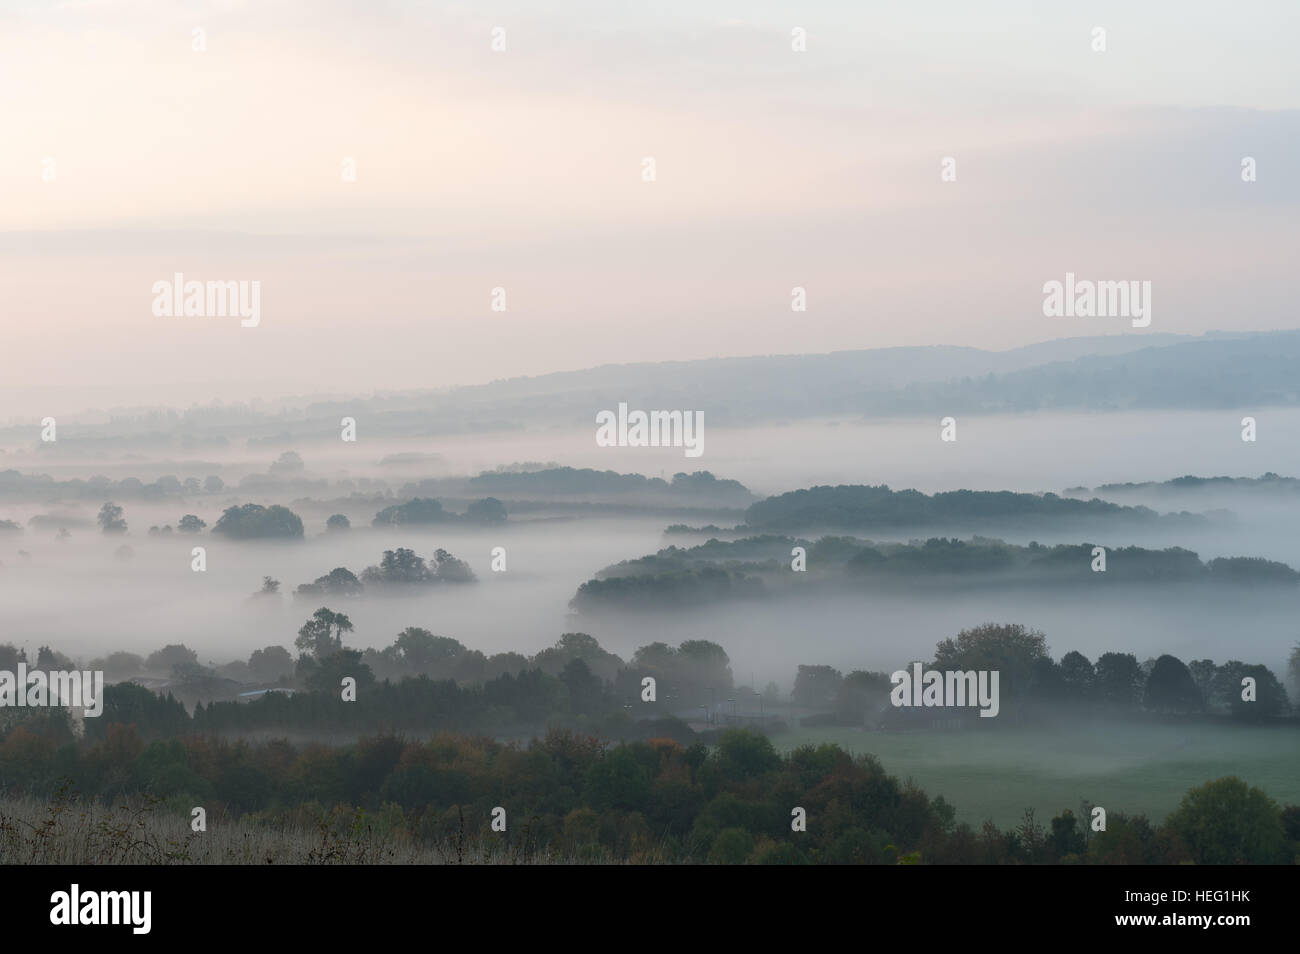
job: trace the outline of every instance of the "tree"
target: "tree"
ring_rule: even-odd
[[[302,626],[295,641],[295,647],[302,653],[311,655],[318,659],[343,650],[342,635],[353,630],[353,624],[345,614],[335,613],[322,606]]]
[[[278,459],[270,465],[270,472],[276,474],[288,474],[301,472],[306,468],[300,455],[293,451],[285,451],[279,455]]]
[[[752,834],[741,828],[734,827],[721,830],[713,840],[709,851],[708,860],[710,864],[743,864],[754,850],[754,840]]]
[[[36,668],[47,671],[54,670],[71,670],[76,668],[74,662],[67,656],[54,650],[47,646],[40,646],[38,650]]]
[[[1074,702],[1081,702],[1091,699],[1095,690],[1095,673],[1093,664],[1083,655],[1075,650],[1064,655],[1059,663],[1065,698]]]
[[[177,665],[198,664],[198,654],[183,644],[169,644],[149,655],[145,661],[147,669],[154,672],[165,672],[170,673]]]
[[[327,531],[334,532],[346,531],[351,528],[350,520],[344,514],[333,514],[327,519],[326,526]]]
[[[299,585],[296,590],[297,596],[333,595],[348,596],[355,596],[363,593],[364,585],[351,571],[344,567],[337,567],[324,576],[317,578],[313,583]]]
[[[374,672],[362,660],[362,653],[356,650],[343,648],[319,658],[308,656],[300,657],[296,670],[297,677],[313,691],[338,694],[343,677],[355,678],[358,691],[367,689],[375,684]]]
[[[203,483],[203,490],[207,493],[219,493],[223,491],[225,487],[224,483],[220,477],[213,475],[206,477]]]
[[[569,708],[572,713],[593,715],[600,714],[606,707],[607,702],[603,683],[592,672],[584,660],[576,658],[568,662],[559,677],[568,690]]]
[[[1082,826],[1071,810],[1065,809],[1062,814],[1051,819],[1049,842],[1052,857],[1058,861],[1069,856],[1082,855],[1086,848],[1086,838]]]
[[[249,674],[258,682],[274,682],[294,672],[294,662],[289,652],[281,646],[270,646],[257,650],[250,655],[248,662]]]
[[[139,674],[145,669],[144,659],[133,653],[122,651],[117,651],[100,660],[92,660],[88,667],[91,671],[98,670],[104,671],[106,679],[115,681],[126,679]]]
[[[466,647],[457,640],[449,637],[438,636],[421,627],[408,627],[399,634],[386,654],[415,673],[447,673],[457,658],[466,653]]]
[[[504,523],[507,518],[506,508],[500,500],[494,497],[488,497],[470,504],[466,511],[466,518],[474,522],[491,525]]]
[[[836,711],[841,715],[860,723],[874,710],[878,709],[888,698],[892,684],[888,674],[880,672],[854,671],[844,677],[838,692],[835,705]],[[769,689],[776,687],[769,683]]]
[[[1300,699],[1300,642],[1297,642],[1289,655],[1287,673],[1287,681],[1291,691]]]
[[[1030,684],[1036,661],[1047,656],[1047,646],[1044,634],[1030,630],[1020,624],[997,624],[989,623],[959,632],[956,638],[941,641],[936,645],[935,668],[952,671],[999,671],[1000,693],[1006,698],[1022,696]]]
[[[280,581],[276,580],[270,576],[264,576],[262,588],[260,593],[264,595],[274,595],[279,593]]]
[[[436,577],[440,580],[451,582],[474,582],[476,577],[469,565],[460,559],[456,558],[446,550],[440,548],[435,551],[434,558]]]
[[[304,534],[302,521],[295,513],[280,505],[266,507],[255,504],[227,507],[211,532],[234,539],[283,538],[302,538]]]
[[[779,769],[782,759],[767,736],[744,729],[730,729],[721,733],[715,758],[723,771],[723,777],[751,778]]]
[[[384,584],[415,584],[431,582],[433,576],[424,559],[420,557],[412,550],[405,548],[398,548],[394,550],[385,550],[380,565],[368,567],[363,571],[362,578],[366,583],[373,582]]]
[[[809,666],[799,664],[792,694],[796,704],[809,708],[827,709],[834,705],[839,692],[843,677],[839,671],[829,666],[823,665]]]
[[[1259,664],[1251,665],[1235,660],[1231,660],[1219,667],[1212,685],[1212,693],[1217,703],[1226,706],[1234,717],[1250,721],[1261,721],[1285,713],[1289,707],[1289,701],[1285,689],[1268,667]],[[1243,699],[1244,686],[1243,682],[1248,677],[1255,681],[1254,701]]]
[[[1213,701],[1214,690],[1213,685],[1218,668],[1211,659],[1192,660],[1188,665],[1189,672],[1198,688],[1204,705],[1208,707]]]
[[[661,641],[657,641],[638,648],[632,658],[632,666],[649,671],[656,675],[670,672],[675,664],[676,650],[671,646]]]
[[[1143,707],[1151,710],[1184,713],[1200,710],[1203,706],[1201,694],[1187,666],[1174,656],[1165,654],[1157,659],[1146,681],[1143,697]]]
[[[440,502],[435,499],[417,497],[402,504],[392,505],[378,512],[371,522],[373,526],[416,524],[444,522],[455,518],[444,510]]]
[[[581,659],[598,678],[612,681],[622,664],[622,660],[617,656],[603,649],[595,638],[585,633],[564,633],[554,645],[537,653],[533,661],[534,665],[550,674],[559,675],[571,660]]]
[[[106,502],[101,508],[96,518],[104,534],[120,534],[127,532],[127,524],[123,516],[123,508],[112,502]]]
[[[183,705],[169,693],[164,697],[131,681],[104,687],[102,718],[85,720],[85,733],[87,740],[94,740],[105,746],[108,764],[127,765],[140,754],[143,746],[140,737],[171,736],[185,733],[190,720]]]
[[[1177,809],[1168,817],[1166,824],[1191,850],[1194,861],[1200,864],[1288,864],[1293,861],[1279,806],[1260,789],[1249,786],[1239,778],[1229,776],[1206,783],[1188,792]]]
[[[1064,676],[1060,667],[1049,655],[1035,660],[1031,669],[1028,691],[1030,696],[1040,701],[1054,704],[1060,700],[1066,688]]]
[[[730,659],[720,644],[705,640],[686,640],[679,644],[677,652],[678,663],[686,670],[685,675],[698,684],[702,682],[722,688],[731,688],[733,684],[733,675],[729,665]]]
[[[187,514],[182,517],[178,523],[178,531],[185,533],[198,533],[207,526],[206,522],[195,515]]]
[[[508,673],[512,675],[517,674],[529,667],[529,661],[527,657],[517,652],[506,652],[492,655],[485,660],[484,671],[484,680],[494,679],[501,675]]]
[[[1101,654],[1095,666],[1097,691],[1103,701],[1121,707],[1132,707],[1138,703],[1143,682],[1142,670],[1134,654],[1108,653]]]
[[[584,792],[587,801],[597,808],[608,809],[640,810],[650,793],[650,784],[658,765],[658,754],[645,743],[631,743],[609,749],[588,768],[584,782]]]
[[[878,550],[870,547],[859,549],[846,563],[846,570],[851,573],[864,573],[878,568],[887,562],[885,555]]]
[[[1300,805],[1288,805],[1282,809],[1282,819],[1285,832],[1288,839],[1295,847],[1298,854],[1300,854]]]

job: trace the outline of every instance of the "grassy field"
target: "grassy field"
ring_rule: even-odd
[[[958,820],[977,826],[988,817],[1005,829],[1019,822],[1030,806],[1041,824],[1068,807],[1077,813],[1084,798],[1111,811],[1145,815],[1158,822],[1177,806],[1187,789],[1224,775],[1235,775],[1260,788],[1281,804],[1300,804],[1300,732],[1294,727],[1258,728],[1222,725],[1105,724],[1069,728],[942,732],[932,731],[884,732],[842,727],[799,728],[772,738],[782,752],[807,743],[832,742],[855,754],[869,753],[878,757],[888,772],[902,779],[911,778],[931,796],[942,795],[957,808]]]

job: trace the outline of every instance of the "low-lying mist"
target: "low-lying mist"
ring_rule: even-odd
[[[402,502],[401,485],[431,477],[469,476],[507,463],[534,461],[658,476],[704,469],[741,482],[758,496],[827,483],[881,483],[931,492],[958,488],[1035,491],[1199,475],[1300,474],[1300,441],[1283,437],[1300,431],[1300,410],[1260,411],[1260,441],[1241,442],[1237,412],[1000,415],[959,419],[957,442],[940,442],[938,420],[811,421],[706,432],[705,456],[692,460],[671,448],[597,448],[590,432],[520,432],[376,443],[331,442],[292,446],[304,459],[302,473],[276,476],[269,467],[286,447],[264,445],[200,449],[188,461],[145,447],[123,454],[78,457],[71,446],[49,455],[10,447],[0,464],[65,480],[102,474],[151,480],[165,474],[203,479],[210,463],[226,485],[221,492],[155,500],[119,499],[130,532],[106,536],[94,525],[100,499],[0,499],[0,517],[27,527],[23,533],[0,534],[0,585],[4,586],[3,639],[32,649],[44,643],[83,659],[117,649],[145,653],[166,643],[185,642],[206,662],[236,660],[265,645],[291,646],[298,627],[320,604],[348,614],[355,626],[348,642],[360,648],[385,645],[406,626],[421,626],[488,653],[512,650],[531,655],[571,629],[588,632],[625,658],[644,642],[704,638],[724,645],[738,673],[787,685],[798,662],[886,670],[931,652],[935,642],[979,621],[1017,621],[1045,631],[1054,651],[1172,653],[1183,658],[1250,658],[1278,667],[1295,638],[1293,597],[1275,593],[1242,593],[1230,600],[1212,591],[1143,588],[1097,601],[1082,596],[1015,593],[847,596],[681,612],[572,616],[568,603],[579,585],[610,564],[703,539],[665,537],[663,529],[681,518],[638,500],[621,516],[581,510],[582,499],[546,502],[497,526],[428,525],[372,528],[369,521],[385,503]],[[1177,510],[1232,510],[1199,528],[1173,526],[1112,527],[1086,541],[1108,546],[1187,547],[1205,558],[1261,555],[1300,567],[1300,510],[1262,494],[1181,494]],[[342,566],[358,574],[397,546],[427,557],[438,547],[469,563],[479,581],[398,595],[294,599],[293,589]],[[209,532],[225,506],[249,501],[288,506],[304,518],[305,539],[285,542],[231,541]],[[984,533],[1018,543],[1085,543],[1077,532],[1049,528]],[[183,513],[195,513],[209,525],[203,533],[151,536],[149,527],[175,526]],[[279,598],[250,600],[267,575],[282,583]],[[326,534],[325,518],[336,511],[350,517],[352,530]],[[943,535],[943,527],[873,535],[884,540]],[[206,547],[206,572],[191,570],[194,546]],[[1111,498],[1171,510],[1167,498],[1135,499]],[[739,523],[735,510],[714,513],[720,527]],[[505,573],[491,569],[495,547],[505,548]],[[40,513],[59,518],[44,528],[26,524]],[[712,521],[705,507],[686,520],[694,526]],[[248,474],[261,475],[248,491],[238,484]],[[58,540],[52,527],[61,521],[69,536]],[[294,481],[318,482],[307,494]]]

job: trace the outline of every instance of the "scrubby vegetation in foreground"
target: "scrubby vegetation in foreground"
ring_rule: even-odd
[[[256,824],[241,818],[223,818],[203,832],[192,831],[189,819],[168,810],[155,798],[138,797],[113,805],[64,794],[50,801],[29,797],[0,797],[0,864],[108,865],[243,864],[269,865],[386,864],[402,865],[459,864],[524,864],[581,863],[596,860],[589,857],[559,856],[531,845],[503,841],[500,837],[471,840],[464,836],[432,841],[413,839],[406,831],[391,828],[385,815],[374,816],[360,809],[307,813],[302,821],[279,824]]]

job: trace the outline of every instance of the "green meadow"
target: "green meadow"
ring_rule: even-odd
[[[874,754],[891,775],[912,780],[932,797],[941,795],[957,808],[957,818],[977,828],[987,818],[1005,829],[1021,822],[1026,808],[1034,808],[1036,822],[1044,824],[1066,807],[1078,814],[1083,799],[1117,812],[1147,815],[1153,822],[1163,820],[1191,787],[1230,774],[1264,790],[1279,804],[1300,804],[1300,729],[1294,725],[1267,727],[1203,724],[1172,725],[1099,723],[1069,727],[950,731],[887,732],[845,727],[800,728],[772,737],[781,752],[809,743],[834,743],[855,754]]]

